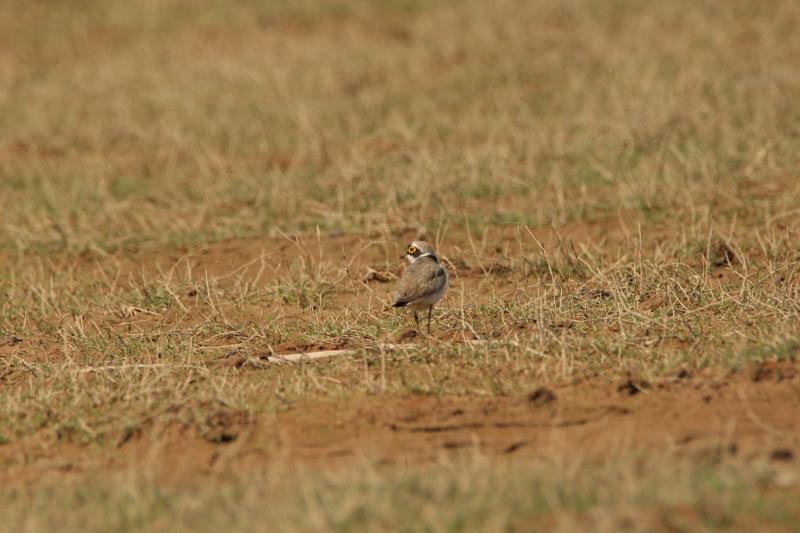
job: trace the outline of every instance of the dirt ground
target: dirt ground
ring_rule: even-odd
[[[68,2],[3,2],[0,19],[0,531],[262,531],[265,523],[280,531],[640,531],[751,530],[796,531],[800,518],[800,189],[800,4],[791,0],[678,0],[671,2],[564,0],[150,0],[72,0]],[[418,238],[433,243],[450,275],[449,294],[434,310],[431,335],[417,329],[407,311],[390,307],[408,243]],[[287,363],[276,356],[336,350],[335,356]]]
[[[737,368],[697,368],[687,364],[650,375],[611,368],[576,373],[573,377],[550,380],[522,376],[518,392],[497,395],[409,394],[371,393],[288,401],[278,409],[252,414],[221,402],[191,400],[167,408],[177,416],[145,418],[140,427],[115,433],[113,442],[98,446],[77,445],[67,439],[43,437],[40,431],[0,447],[1,483],[34,485],[43,480],[75,479],[147,465],[162,481],[184,485],[221,471],[269,470],[271,464],[307,466],[334,470],[365,461],[384,466],[435,463],[443,458],[474,454],[509,462],[574,457],[592,463],[639,454],[665,454],[716,461],[728,459],[795,466],[800,444],[800,365],[795,356],[786,359],[753,363]],[[80,256],[75,265],[89,271],[113,265],[118,277],[150,276],[186,266],[223,279],[258,257],[278,263],[297,246],[288,239],[223,242],[170,252],[131,252],[109,257]],[[335,342],[289,342],[254,350],[251,346],[227,350],[207,361],[209,372],[221,372],[252,387],[275,379],[279,367],[335,366],[344,364],[338,357],[315,362],[247,364],[274,354],[370,346],[353,338]],[[360,237],[342,236],[316,241],[320,255],[348,258],[348,250],[363,249],[357,257],[349,259],[350,276],[362,278],[370,272],[384,272],[387,282],[369,280],[348,294],[339,294],[328,312],[365,305],[374,286],[388,299],[393,285],[391,278],[403,270],[399,259],[385,259],[385,251]],[[483,283],[514,284],[505,278],[503,246],[515,238],[512,232],[492,238],[498,245],[481,257],[456,246],[449,259],[454,278],[450,299],[463,290],[479,295]],[[387,340],[406,346],[390,357],[411,357],[420,344],[435,352],[438,347],[479,343],[467,332],[435,326],[433,337],[417,335],[408,323]],[[63,362],[64,355],[53,342],[11,338],[1,347],[4,358],[53,363]],[[598,238],[587,225],[541,236],[545,247],[567,238],[576,247]],[[119,314],[115,329],[151,331],[154,326],[134,313],[133,318]],[[33,378],[23,370],[7,370],[0,377],[5,387],[21,386]],[[344,354],[345,365],[358,366],[365,357],[373,364],[382,356],[370,350],[359,355]],[[205,413],[202,428],[183,419],[194,408]],[[257,282],[267,286],[283,268],[277,265],[271,275],[258,276]],[[604,246],[613,246],[614,231],[596,229],[604,234]],[[789,468],[785,482],[796,487]],[[399,243],[411,233],[402,231],[397,237]]]

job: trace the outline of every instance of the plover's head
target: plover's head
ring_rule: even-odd
[[[412,263],[422,257],[431,257],[438,262],[438,259],[435,251],[430,244],[424,241],[413,241],[407,246],[405,258],[411,263]]]

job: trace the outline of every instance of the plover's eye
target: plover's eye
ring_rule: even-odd
[[[407,253],[413,255],[417,252],[417,248],[413,246],[409,246],[407,250]]]

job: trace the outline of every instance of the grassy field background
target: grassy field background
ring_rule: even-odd
[[[797,532],[800,437],[800,243],[800,5],[792,1],[678,1],[660,4],[633,0],[365,1],[0,1],[0,514],[8,531],[220,529],[451,531],[762,529]],[[421,237],[435,243],[451,273],[451,291],[437,312],[432,338],[414,334],[409,318],[388,308],[405,243]],[[354,350],[350,356],[293,365],[271,363],[266,355],[334,348]]]

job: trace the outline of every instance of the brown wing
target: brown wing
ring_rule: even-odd
[[[408,266],[400,281],[397,295],[394,306],[402,306],[427,295],[435,292],[443,287],[446,281],[446,274],[444,270],[435,260],[428,258],[421,258]]]

